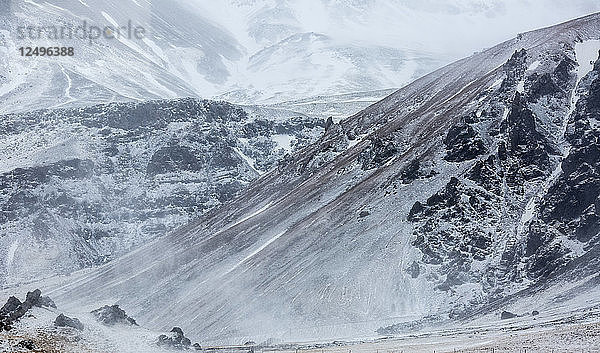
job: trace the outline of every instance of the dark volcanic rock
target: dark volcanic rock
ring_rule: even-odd
[[[163,147],[153,154],[147,168],[147,172],[149,175],[153,175],[176,172],[179,171],[200,171],[202,167],[202,163],[196,155],[197,153],[189,148],[172,143],[171,145]]]
[[[359,157],[359,161],[362,165],[362,170],[368,170],[379,167],[387,162],[397,153],[397,149],[393,142],[393,141],[386,140],[376,137],[371,140],[371,142],[368,147],[361,153]]]
[[[358,217],[360,218],[364,218],[370,215],[370,212],[365,210],[360,212]]]
[[[538,280],[547,278],[560,269],[569,261],[570,248],[555,240],[557,236],[562,234],[573,242],[579,242],[584,248],[600,245],[600,124],[600,103],[600,61],[597,61],[591,74],[595,78],[591,82],[588,94],[581,97],[569,122],[565,136],[571,147],[561,166],[562,173],[548,191],[539,207],[540,218],[529,226],[525,241],[524,255],[530,258],[527,269],[529,278]]]
[[[137,325],[136,321],[132,318],[128,316],[124,310],[120,309],[118,305],[113,305],[111,306],[105,306],[101,308],[95,310],[91,312],[98,321],[108,326],[112,326],[116,324],[129,325]]]
[[[11,326],[13,322],[18,320],[24,316],[32,307],[40,307],[44,306],[51,307],[56,307],[51,299],[47,297],[42,297],[39,289],[27,293],[25,302],[21,302],[18,298],[11,296],[0,310],[0,321],[4,321],[5,325]]]
[[[502,320],[509,319],[517,317],[517,315],[507,311],[503,311],[501,314],[501,318]]]
[[[564,57],[554,70],[553,75],[554,78],[560,87],[564,87],[569,84],[570,80],[575,77],[573,71],[577,64],[571,59],[567,57]]]
[[[21,301],[17,298],[13,296],[11,296],[0,310],[0,313],[7,314],[15,311],[22,305]]]
[[[447,152],[445,160],[453,162],[461,162],[473,159],[480,155],[485,154],[487,150],[482,139],[472,126],[467,124],[461,123],[450,128],[444,140]]]
[[[420,272],[420,267],[418,263],[419,262],[414,261],[413,262],[406,270],[406,271],[412,278],[416,278],[419,276]]]
[[[541,98],[545,96],[549,96],[554,95],[558,93],[563,92],[558,85],[554,82],[551,74],[547,73],[540,76],[536,76],[532,77],[534,79],[528,92],[529,93],[528,97],[530,102],[536,102]]]
[[[168,348],[184,350],[185,349],[189,349],[191,342],[189,339],[184,336],[182,329],[178,327],[174,327],[171,331],[169,335],[159,335],[157,345]]]
[[[36,350],[37,348],[35,344],[32,340],[24,339],[26,340],[21,340],[21,341],[17,343],[17,347],[29,350]]]
[[[494,155],[490,155],[487,159],[477,161],[473,167],[469,171],[466,177],[487,190],[500,196],[502,183],[501,170],[500,172],[496,166]]]
[[[420,171],[421,165],[418,159],[414,159],[414,160],[410,162],[407,166],[403,168],[400,174],[400,178],[403,184],[409,184],[418,179],[421,175]]]
[[[493,200],[489,195],[479,190],[465,186],[461,181],[456,178],[452,177],[445,187],[427,199],[427,203],[416,202],[409,213],[407,220],[417,224],[414,231],[415,239],[411,244],[423,252],[422,262],[434,265],[441,265],[441,273],[446,275],[446,279],[440,279],[437,289],[446,291],[457,285],[474,280],[469,273],[471,263],[475,260],[482,260],[492,253],[492,234],[485,230]],[[411,270],[411,275],[417,272]]]
[[[0,119],[0,135],[9,140],[29,141],[30,145],[15,146],[14,158],[24,162],[0,172],[0,223],[7,227],[0,238],[0,247],[6,249],[18,239],[32,246],[19,246],[11,264],[11,281],[23,282],[59,273],[64,274],[86,267],[102,264],[121,255],[170,229],[186,224],[211,209],[231,199],[262,173],[274,167],[286,155],[316,139],[323,133],[326,120],[304,116],[280,118],[277,111],[248,112],[231,104],[193,99],[175,99],[158,101],[118,103],[71,109],[59,109],[4,115]],[[41,259],[35,270],[29,270],[25,260],[36,255],[36,249],[48,246],[48,241],[53,242],[59,250]],[[27,160],[33,150],[37,153],[49,153],[55,157],[37,162]],[[291,150],[278,143],[289,138]],[[61,137],[53,140],[45,139],[48,134]],[[6,276],[1,274],[0,283],[6,285]],[[85,158],[79,155],[84,150]]]
[[[42,307],[57,308],[56,304],[54,303],[52,299],[46,296],[41,296],[38,301],[36,305],[37,306]]]
[[[325,131],[328,131],[333,124],[334,124],[333,119],[332,117],[328,117],[327,121],[326,119],[325,127]]]
[[[522,50],[515,51],[511,57],[503,66],[503,70],[506,75],[506,79],[504,79],[501,85],[501,91],[510,91],[523,77],[525,73],[527,68],[526,66],[527,52],[525,49],[520,49]]]
[[[524,98],[517,92],[513,101],[510,112],[507,118],[503,123],[502,130],[507,133],[507,138],[506,151],[500,151],[499,145],[499,155],[501,160],[506,159],[506,173],[507,183],[511,186],[520,186],[523,182],[544,176],[547,172],[550,166],[550,156],[560,154],[557,150],[537,128],[538,123],[535,115],[528,106]]]
[[[41,296],[41,290],[37,289],[35,290],[27,293],[26,298],[26,302],[28,302],[33,306],[38,306]]]
[[[84,328],[83,324],[76,318],[72,318],[68,317],[63,314],[60,314],[55,320],[54,325],[58,327],[68,327],[73,328],[77,330],[82,331]]]

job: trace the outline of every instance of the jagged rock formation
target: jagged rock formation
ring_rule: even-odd
[[[43,296],[42,297],[40,289],[35,290],[27,293],[25,301],[21,302],[18,298],[11,296],[0,310],[0,331],[5,330],[11,330],[13,323],[19,320],[33,307],[41,307],[56,308],[55,304],[49,297]]]
[[[184,336],[182,329],[178,327],[175,327],[171,330],[169,335],[160,335],[157,342],[158,346],[174,349],[183,350],[189,349],[191,345],[191,341]]]
[[[62,302],[75,308],[105,297],[116,298],[143,324],[159,327],[181,324],[192,337],[204,341],[236,342],[245,337],[302,340],[368,332],[410,317],[379,332],[393,333],[487,313],[498,319],[499,310],[521,313],[533,310],[515,310],[509,306],[535,293],[535,310],[571,310],[584,302],[580,297],[597,298],[598,244],[598,138],[600,14],[525,34],[429,74],[361,112],[331,126],[317,142],[288,157],[231,201],[196,221],[92,273],[76,275],[72,284],[52,287]]]
[[[189,99],[140,103],[100,105],[87,108],[43,111],[2,116],[0,123],[0,247],[0,285],[8,284],[75,270],[84,267],[102,264],[169,230],[184,224],[232,198],[249,183],[271,168],[288,153],[318,137],[324,130],[325,121],[301,116],[283,116],[276,112],[248,113],[241,108],[230,104]]]
[[[121,309],[118,305],[113,305],[111,306],[105,306],[101,308],[91,311],[92,315],[96,318],[96,320],[107,326],[112,326],[117,324],[131,326],[138,326],[135,320],[127,315],[125,311]]]

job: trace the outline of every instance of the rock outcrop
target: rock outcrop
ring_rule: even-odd
[[[109,326],[118,325],[116,324],[131,326],[138,326],[135,320],[127,315],[125,311],[121,309],[118,305],[113,305],[111,306],[105,306],[101,308],[95,310],[91,312],[96,319],[96,320],[105,325]]]

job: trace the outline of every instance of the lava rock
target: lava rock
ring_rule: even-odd
[[[421,165],[418,159],[413,159],[407,166],[403,168],[400,174],[400,178],[403,184],[409,184],[411,183],[420,177],[421,177]]]
[[[553,80],[550,74],[547,73],[535,78],[535,80],[533,81],[529,90],[529,102],[535,102],[545,96],[555,95],[558,93],[562,92],[561,90]]]
[[[39,300],[40,300],[41,294],[41,290],[37,289],[35,290],[27,293],[26,298],[26,302],[32,303],[31,304],[32,306],[36,306],[37,305]]]
[[[333,124],[334,126],[334,122],[332,117],[328,117],[327,121],[326,119],[325,127],[325,131],[328,131]]]
[[[188,171],[200,171],[203,164],[201,160],[196,156],[197,152],[187,147],[173,143],[169,146],[163,147],[154,153],[147,167],[147,173],[153,176],[155,175],[169,173],[183,170]]]
[[[70,327],[83,332],[84,326],[77,318],[72,318],[68,317],[63,314],[60,314],[55,320],[54,325],[58,327]]]
[[[56,304],[54,302],[52,299],[46,296],[41,296],[38,301],[36,306],[43,307],[57,308]]]
[[[503,66],[503,70],[506,76],[501,85],[500,90],[503,92],[507,92],[511,90],[523,77],[525,73],[527,68],[526,66],[527,52],[525,49],[520,49],[522,50],[515,51],[511,57]]]
[[[376,137],[371,140],[370,145],[361,153],[359,157],[359,161],[362,165],[362,170],[368,170],[379,167],[389,161],[398,151],[393,141],[386,140]]]
[[[29,303],[31,307],[49,307],[56,308],[56,304],[49,297],[41,295],[41,291],[40,289],[36,289],[36,290],[27,293],[25,303]]]
[[[157,342],[158,346],[181,350],[188,349],[191,345],[191,341],[185,337],[182,329],[178,327],[174,327],[171,331],[169,335],[160,335]]]
[[[424,211],[425,209],[424,205],[420,202],[416,201],[411,208],[407,217],[407,220],[413,222],[417,220],[418,220],[418,215]]]
[[[513,313],[507,311],[503,311],[501,314],[501,318],[502,320],[511,319],[517,317],[517,315]]]
[[[495,162],[495,158],[492,154],[486,159],[477,161],[473,167],[468,171],[467,178],[473,181],[487,190],[496,194],[500,196],[502,189],[502,180],[496,169]]]
[[[120,309],[118,305],[113,305],[111,306],[105,306],[101,308],[94,310],[91,312],[97,320],[103,324],[108,326],[112,326],[118,324],[133,326],[132,325],[138,326],[136,322],[133,318],[129,317],[124,310]]]
[[[1,326],[5,329],[12,326],[13,322],[18,320],[24,316],[32,307],[39,307],[46,306],[55,308],[56,306],[50,298],[41,296],[41,291],[38,289],[27,293],[25,302],[21,302],[18,298],[11,296],[0,310],[0,321],[2,322]]]
[[[35,344],[32,340],[26,339],[25,340],[21,340],[21,341],[17,343],[17,347],[26,349],[31,350],[36,350],[37,348]]]
[[[12,328],[12,323],[9,318],[0,313],[0,332],[5,331],[10,331]]]
[[[13,296],[11,296],[0,310],[0,313],[7,314],[13,312],[19,308],[22,304],[20,300],[17,298]]]
[[[483,141],[473,127],[467,124],[461,123],[450,128],[444,141],[446,146],[447,154],[444,159],[451,162],[461,162],[474,159],[478,156],[486,153],[487,151]]]
[[[407,273],[414,279],[418,277],[420,273],[420,268],[419,264],[415,261],[413,261],[413,262],[406,270]]]
[[[370,212],[365,210],[361,211],[359,214],[359,218],[364,218],[370,215]]]

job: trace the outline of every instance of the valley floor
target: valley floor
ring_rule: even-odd
[[[600,352],[600,305],[594,304],[584,309],[545,311],[535,316],[524,314],[508,320],[494,319],[495,314],[480,317],[466,326],[457,325],[433,327],[416,332],[364,340],[353,340],[326,342],[284,343],[272,345],[250,343],[246,345],[221,347],[203,345],[202,350],[206,353],[457,353],[499,352],[504,353],[585,353]],[[157,338],[161,333],[144,327],[116,325],[110,327],[100,324],[91,314],[66,312],[60,309],[33,307],[9,332],[0,332],[0,352],[20,352],[75,353],[83,352],[112,353],[165,353],[177,351],[157,346]],[[69,316],[79,318],[85,327],[83,331],[56,327],[53,323],[58,314],[64,313]],[[31,348],[24,347],[24,342],[30,342]],[[190,346],[189,352],[196,351]]]
[[[296,353],[434,353],[477,353],[481,352],[524,353],[544,352],[553,353],[571,353],[580,352],[585,353],[600,352],[600,323],[590,323],[586,324],[573,324],[550,328],[531,327],[527,328],[509,328],[498,331],[490,331],[484,330],[458,334],[446,333],[421,335],[396,339],[397,338],[333,347],[301,350],[292,349],[283,352]]]
[[[510,326],[493,329],[472,329],[457,333],[445,331],[417,334],[399,338],[389,338],[366,342],[337,342],[333,344],[296,345],[269,347],[205,347],[203,351],[213,353],[247,353],[251,352],[272,353],[450,353],[477,353],[481,352],[524,353],[546,352],[557,353],[565,353],[580,352],[585,353],[600,352],[600,322],[590,323],[560,324],[553,326]],[[123,339],[131,338],[136,342],[128,347],[127,351],[134,351],[143,347],[143,352],[166,352],[151,343],[150,337],[139,337],[142,329],[132,335],[127,334],[109,338],[105,331],[101,333],[92,329],[97,334],[74,335],[70,332],[53,328],[32,327],[28,325],[20,325],[15,331],[0,333],[0,352],[45,352],[49,353],[68,352],[120,352],[124,347]],[[19,348],[19,341],[30,340],[37,346],[34,350]],[[121,342],[115,345],[114,338]]]

